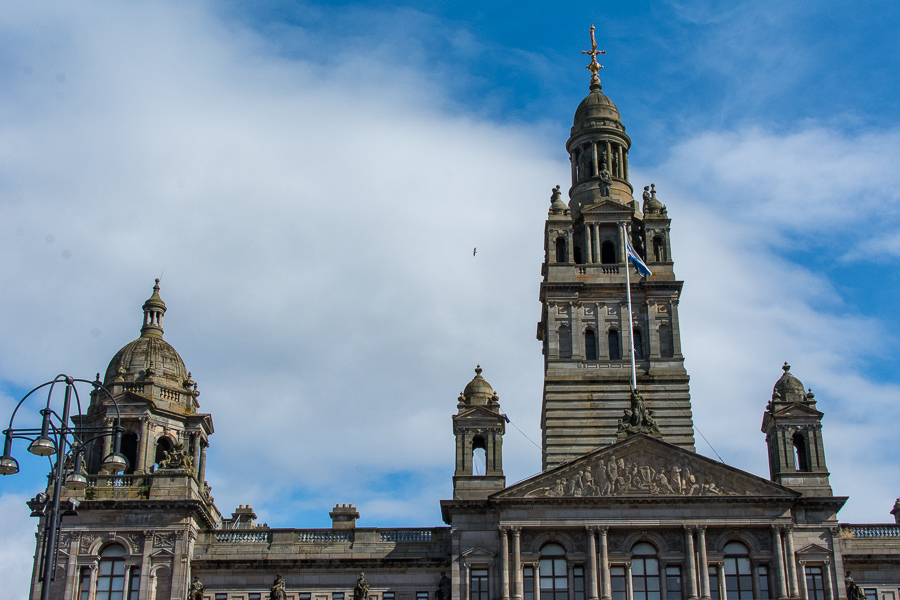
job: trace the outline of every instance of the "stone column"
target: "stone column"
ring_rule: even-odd
[[[628,159],[628,155],[627,151],[623,151],[623,159],[624,177],[627,181],[629,177]]]
[[[500,571],[501,583],[501,600],[509,600],[510,596],[509,581],[509,554],[508,527],[500,527],[501,551],[501,567]]]
[[[598,155],[597,146],[596,142],[591,144],[592,154],[592,177],[597,177],[599,173],[598,164]]]
[[[570,159],[571,179],[574,185],[576,182],[576,162],[574,158],[574,155],[570,155]]]
[[[698,592],[695,555],[693,537],[693,528],[690,526],[685,526],[684,530],[685,534],[685,549],[686,573],[688,581],[688,596],[689,600],[696,600],[698,597]]]
[[[823,566],[823,580],[825,595],[825,600],[837,600],[833,592],[833,588],[831,574],[831,561],[826,559],[826,560]]]
[[[606,167],[608,171],[612,174],[612,145],[608,140],[606,143]]]
[[[135,474],[145,474],[148,470],[146,462],[147,454],[149,447],[149,417],[144,416],[140,420],[141,423],[140,438],[138,446],[135,469]]]
[[[706,528],[705,524],[697,527],[697,541],[699,560],[700,590],[701,596],[704,600],[710,599],[709,575],[705,534]]]
[[[593,246],[595,255],[593,262],[596,263],[600,263],[602,259],[601,256],[601,247],[599,239],[599,224],[592,225]]]
[[[152,565],[150,557],[153,542],[154,530],[144,530],[143,550],[141,568],[141,577],[139,591],[139,598],[149,598],[152,587],[150,583],[150,572]]]
[[[99,561],[90,565],[91,573],[89,588],[89,598],[96,598],[97,587],[98,583]]]
[[[202,491],[205,480],[205,469],[207,449],[209,445],[207,441],[201,439],[201,448],[199,465],[198,472],[198,478],[200,485]]]
[[[773,554],[775,561],[775,575],[776,599],[781,600],[787,598],[785,575],[783,550],[780,530],[781,526],[772,525],[773,543]]]
[[[598,600],[597,570],[597,562],[596,535],[597,527],[592,526],[587,528],[588,556],[589,554],[588,569],[588,589],[587,594],[588,600]]]
[[[674,357],[680,357],[682,353],[680,334],[680,328],[678,314],[678,303],[672,299],[669,304],[671,319],[673,354]]]
[[[586,250],[585,263],[589,264],[593,263],[592,234],[591,230],[592,226],[589,224],[585,224],[584,229],[585,244]]]
[[[725,580],[724,566],[724,562],[716,562],[717,582],[717,590],[719,598],[723,599],[727,598]]]
[[[797,576],[796,561],[792,536],[793,526],[787,526],[784,531],[787,574],[790,590],[790,598],[798,598],[799,594]]]
[[[625,564],[626,593],[626,600],[634,600],[633,592],[632,577],[632,564],[629,560],[629,562]]]
[[[106,474],[110,472],[103,468],[102,469],[102,464],[105,458],[112,453],[113,437],[112,435],[105,435],[103,438],[103,453],[100,460],[99,473]],[[114,421],[111,419],[105,419],[104,424],[105,428],[110,428],[114,425]]]
[[[760,579],[758,570],[759,564],[756,560],[752,560],[751,564],[752,576],[752,594],[753,598],[760,598]]]
[[[601,600],[611,600],[611,588],[610,569],[608,553],[608,527],[599,527],[600,541],[600,566],[601,586],[602,590],[601,595]]]
[[[798,597],[802,599],[802,600],[806,600],[808,596],[808,591],[806,587],[805,572],[806,560],[799,560],[800,570],[800,577],[798,583],[799,590]]]
[[[67,561],[65,581],[64,584],[64,597],[70,597],[75,598],[80,580],[80,573],[81,569],[77,566],[78,550],[78,545],[80,541],[80,536],[70,534],[68,548],[69,557]]]
[[[521,527],[512,527],[513,539],[513,598],[516,600],[523,600],[521,572],[521,548],[520,541]]]
[[[194,441],[192,452],[193,458],[193,466],[195,474],[199,475],[199,468],[201,447],[201,439],[202,437],[200,431],[196,431]]]

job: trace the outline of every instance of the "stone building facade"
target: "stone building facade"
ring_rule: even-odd
[[[145,305],[140,337],[115,354],[102,380],[118,403],[126,433],[121,449],[130,465],[124,474],[105,473],[100,466],[110,447],[96,447],[86,457],[89,487],[62,493],[80,502],[76,515],[64,518],[52,598],[85,600],[264,600],[648,600],[743,599],[900,600],[900,507],[893,524],[841,524],[837,515],[847,498],[833,495],[826,466],[822,416],[813,397],[785,365],[767,404],[760,400],[771,473],[765,479],[695,453],[689,385],[680,343],[678,304],[683,283],[676,278],[669,234],[672,223],[652,184],[636,202],[628,170],[629,139],[615,104],[602,92],[594,53],[589,94],[578,107],[567,147],[573,168],[568,204],[558,186],[552,193],[545,229],[538,337],[543,347],[545,375],[541,422],[545,460],[541,474],[507,487],[502,462],[505,421],[499,399],[479,369],[458,400],[451,422],[456,441],[453,497],[440,503],[445,526],[429,528],[362,528],[354,505],[334,506],[331,529],[302,529],[260,527],[249,504],[224,517],[215,506],[204,477],[207,441],[214,431],[211,414],[201,413],[197,388],[179,355],[163,338],[164,305],[157,284]],[[631,277],[632,316],[626,306],[627,243],[643,257],[653,274]],[[96,394],[82,422],[86,427],[107,423],[114,409],[109,399]],[[473,472],[472,456],[483,450],[486,466],[483,476]],[[40,597],[37,561],[29,597]],[[37,498],[31,508],[41,516]],[[636,377],[632,382],[632,346]]]

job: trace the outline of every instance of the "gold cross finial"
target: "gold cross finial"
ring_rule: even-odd
[[[596,85],[600,86],[600,80],[598,74],[603,67],[596,60],[597,55],[604,55],[607,53],[603,50],[597,50],[597,47],[595,39],[595,27],[592,23],[590,27],[591,47],[591,51],[582,51],[582,55],[586,54],[591,56],[591,63],[585,67],[592,72],[591,81],[591,86]]]

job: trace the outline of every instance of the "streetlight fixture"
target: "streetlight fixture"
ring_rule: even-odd
[[[41,600],[49,600],[51,584],[55,577],[55,570],[59,549],[59,535],[62,517],[76,514],[77,502],[70,498],[66,503],[66,511],[60,514],[60,501],[61,489],[82,490],[89,484],[83,465],[86,445],[109,436],[113,437],[112,452],[101,459],[101,468],[116,473],[126,470],[129,461],[121,454],[122,427],[118,405],[112,395],[101,383],[98,375],[95,381],[78,379],[62,374],[38,386],[25,395],[13,411],[8,428],[2,432],[5,437],[3,454],[0,458],[0,475],[12,475],[19,472],[18,462],[12,455],[13,439],[24,439],[30,442],[28,450],[35,455],[48,457],[51,464],[50,481],[53,487],[52,498],[41,492],[29,505],[32,509],[32,516],[45,516],[40,572],[38,580],[42,582]],[[86,427],[73,421],[70,415],[73,395],[78,415],[82,415],[81,404],[75,383],[91,384],[95,393],[103,393],[112,401],[116,411],[115,425],[107,427]],[[32,394],[49,386],[45,408],[40,410],[42,421],[40,428],[13,428],[13,422],[19,409]],[[58,413],[50,406],[54,391],[58,384],[64,384],[65,388],[62,414]],[[49,514],[45,513],[49,505]]]

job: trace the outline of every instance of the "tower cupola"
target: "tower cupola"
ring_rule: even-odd
[[[628,153],[632,140],[627,136],[618,110],[614,102],[603,93],[598,73],[603,67],[597,61],[597,55],[606,53],[597,49],[593,26],[591,26],[591,50],[581,52],[591,56],[591,62],[586,68],[591,71],[590,93],[582,101],[576,110],[571,134],[566,146],[570,156],[572,184],[569,193],[570,199],[569,206],[575,219],[583,208],[609,199],[629,207],[633,206],[633,189],[628,180]]]
[[[455,499],[483,499],[505,487],[505,478],[502,467],[502,438],[505,432],[506,416],[500,413],[499,400],[491,385],[481,376],[482,370],[479,364],[475,370],[476,375],[460,394],[457,405],[458,411],[453,417],[453,429],[456,440],[456,466],[453,481]]]

